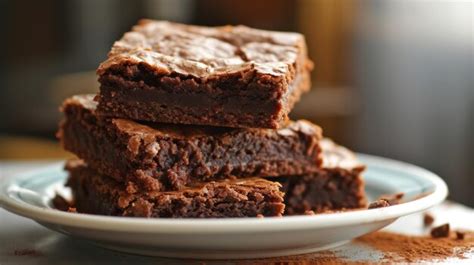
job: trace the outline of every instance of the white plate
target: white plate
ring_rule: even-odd
[[[427,209],[443,201],[447,195],[447,186],[438,176],[424,169],[404,163],[382,158],[360,154],[359,159],[369,167],[365,174],[366,190],[370,200],[376,198],[380,195],[403,192],[408,202],[385,208],[308,216],[297,216],[278,218],[178,219],[155,219],[99,216],[83,214],[76,214],[58,211],[51,208],[50,201],[57,191],[66,192],[62,186],[66,177],[61,165],[56,164],[44,169],[8,178],[0,184],[0,205],[7,210],[31,219],[53,230],[76,237],[86,239],[107,248],[133,253],[166,257],[216,259],[272,257],[307,253],[330,248],[343,244],[358,236],[383,228],[400,217]]]

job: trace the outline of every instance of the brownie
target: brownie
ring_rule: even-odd
[[[129,192],[124,184],[116,181],[112,178],[103,175],[92,169],[79,159],[67,162],[66,169],[69,173],[67,184],[72,190],[76,210],[80,213],[120,216],[162,218],[211,218],[236,217],[281,216],[284,210],[283,194],[279,189],[281,184],[259,178],[237,179],[231,180],[213,181],[205,183],[196,183],[179,191]]]
[[[366,207],[366,199],[364,189],[364,182],[362,176],[365,166],[357,161],[355,156],[352,152],[345,148],[336,144],[325,137],[320,143],[323,151],[323,165],[321,169],[314,173],[300,176],[292,176],[280,177],[276,179],[282,184],[282,191],[285,193],[286,215],[303,214],[308,211],[313,211],[316,213],[339,210],[362,208]]]
[[[259,30],[241,26],[204,27],[179,24],[162,21],[143,20],[119,40],[115,42],[106,60],[98,68],[100,87],[98,113],[112,117],[146,121],[182,124],[205,125],[244,128],[283,128],[288,120],[288,114],[302,93],[310,89],[310,72],[313,63],[307,58],[307,51],[304,36],[297,33],[291,33]]]
[[[320,127],[303,120],[291,122],[281,129],[252,129],[149,123],[141,123],[124,119],[107,118],[96,114],[96,104],[91,95],[69,97],[62,106],[65,117],[61,124],[58,135],[64,148],[84,160],[93,168],[105,175],[113,177],[119,181],[129,181],[140,189],[153,190],[178,190],[191,182],[221,179],[233,176],[238,177],[259,177],[266,176],[299,175],[317,171],[322,163],[319,142],[322,137]]]

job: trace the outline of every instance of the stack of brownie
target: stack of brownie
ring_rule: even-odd
[[[107,60],[98,67],[100,90],[99,95],[76,95],[64,101],[62,108],[65,118],[61,123],[58,135],[64,148],[80,158],[66,162],[66,169],[69,173],[68,185],[72,191],[77,212],[118,216],[194,218],[279,216],[359,208],[366,205],[361,174],[364,169],[351,152],[327,139],[323,139],[321,129],[307,120],[289,121],[288,114],[303,93],[309,90],[312,64],[307,55],[304,38],[301,34],[264,31],[241,26],[209,27],[192,26],[160,21],[143,20],[114,44]]]

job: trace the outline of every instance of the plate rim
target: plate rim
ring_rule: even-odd
[[[38,174],[56,169],[61,164],[55,163],[45,167],[0,179],[0,207],[15,214],[40,222],[51,223],[57,225],[65,225],[70,227],[112,231],[146,233],[175,234],[187,234],[191,232],[196,234],[219,233],[243,233],[268,232],[280,230],[304,230],[314,228],[337,227],[349,225],[356,223],[362,224],[398,218],[407,215],[425,210],[444,201],[448,194],[447,184],[436,174],[423,168],[404,162],[382,157],[358,153],[357,156],[363,161],[371,161],[370,164],[376,164],[388,168],[394,168],[415,174],[431,182],[434,186],[434,191],[427,195],[401,204],[383,208],[350,211],[324,214],[258,218],[229,218],[201,219],[197,218],[181,219],[170,219],[104,216],[87,214],[69,213],[32,205],[14,198],[10,194],[16,179],[23,178],[34,174]]]

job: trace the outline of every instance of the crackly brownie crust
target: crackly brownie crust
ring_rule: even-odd
[[[282,184],[282,190],[285,194],[286,215],[304,214],[309,211],[313,211],[316,213],[330,211],[361,208],[365,207],[367,203],[364,188],[364,183],[362,173],[365,169],[364,165],[359,163],[353,153],[347,149],[334,143],[326,138],[320,142],[323,152],[323,168],[314,173],[297,176],[292,176],[280,177],[275,179]]]
[[[302,93],[310,89],[309,72],[313,65],[307,57],[305,40],[301,34],[266,31],[254,29],[243,26],[207,27],[192,26],[160,21],[143,20],[113,45],[107,60],[100,65],[97,71],[101,88],[97,98],[99,102],[98,110],[101,114],[110,116],[157,122],[235,127],[276,128],[284,126],[288,118],[288,114]]]
[[[119,216],[162,218],[212,218],[235,217],[281,216],[284,210],[283,193],[279,190],[280,184],[258,178],[226,180],[199,184],[195,183],[193,187],[188,187],[180,191],[156,192],[145,192],[131,191],[123,184],[109,177],[102,175],[90,168],[80,160],[72,160],[67,163],[66,169],[69,173],[69,178],[67,184],[72,190],[75,206],[78,212],[83,213]]]
[[[321,164],[321,152],[318,141],[322,138],[320,128],[306,121],[290,122],[285,128],[277,130],[265,129],[237,129],[217,127],[138,123],[130,120],[106,118],[96,115],[94,102],[91,95],[75,96],[65,101],[62,108],[65,115],[58,135],[64,148],[74,153],[86,161],[89,165],[103,174],[113,177],[120,181],[130,181],[137,184],[139,188],[150,190],[177,190],[193,181],[219,179],[230,177],[252,177],[294,175],[300,175],[318,170]]]

